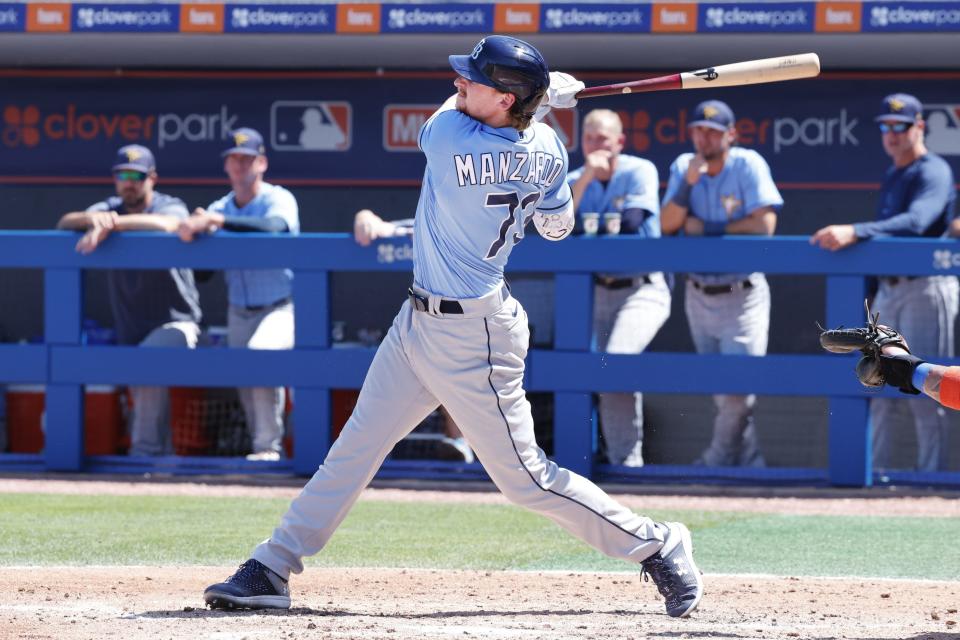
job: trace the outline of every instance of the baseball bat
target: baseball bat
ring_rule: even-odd
[[[813,52],[795,55],[747,61],[711,67],[690,72],[679,73],[623,83],[589,87],[579,92],[575,98],[580,99],[612,95],[684,89],[697,89],[747,85],[815,77],[820,73],[820,63],[818,55]]]

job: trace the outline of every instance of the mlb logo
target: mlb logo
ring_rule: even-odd
[[[924,118],[926,122],[926,145],[929,150],[940,155],[960,155],[960,105],[954,104],[925,104],[924,109]]]
[[[352,108],[349,102],[315,101],[277,101],[271,105],[271,148],[280,151],[348,151],[352,144]]]
[[[383,124],[383,146],[388,151],[410,152],[419,150],[418,143],[419,132],[422,126],[439,107],[440,105],[394,104],[384,107]]]
[[[564,145],[568,152],[573,152],[579,147],[579,122],[576,109],[552,109],[544,119],[543,122],[553,128],[560,140]]]

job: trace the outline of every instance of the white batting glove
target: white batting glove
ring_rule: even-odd
[[[577,103],[576,94],[585,89],[585,84],[569,74],[558,72],[550,72],[550,84],[545,96],[535,114],[535,119],[540,120],[553,108],[574,108]]]

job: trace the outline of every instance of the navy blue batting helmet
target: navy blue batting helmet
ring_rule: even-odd
[[[549,85],[549,70],[543,57],[533,46],[519,39],[507,36],[494,35],[483,38],[469,55],[450,55],[449,59],[451,66],[458,74],[474,82],[495,88],[500,91],[515,94],[524,113],[534,113]]]

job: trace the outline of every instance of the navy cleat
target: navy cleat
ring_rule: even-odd
[[[704,590],[701,573],[693,561],[691,535],[686,526],[680,523],[663,523],[668,530],[664,545],[660,551],[642,562],[642,576],[647,580],[647,575],[651,576],[660,593],[664,597],[667,614],[672,617],[685,617],[695,609],[701,600]]]
[[[224,582],[208,586],[204,592],[204,600],[211,609],[255,609],[266,608],[289,609],[291,605],[287,581],[258,561],[251,559],[241,565],[237,571]]]

